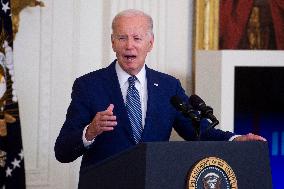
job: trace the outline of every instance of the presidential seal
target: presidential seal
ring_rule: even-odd
[[[215,157],[209,157],[203,159],[196,163],[190,171],[188,175],[187,184],[187,189],[237,189],[237,179],[233,170],[225,161],[219,158]]]

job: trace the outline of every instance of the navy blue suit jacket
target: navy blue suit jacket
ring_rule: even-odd
[[[115,69],[115,61],[109,67],[98,70],[85,75],[79,78],[74,82],[72,94],[72,100],[68,109],[65,122],[56,141],[55,148],[55,154],[57,159],[61,162],[70,162],[83,155],[81,166],[81,170],[92,164],[95,164],[115,154],[135,145],[131,127],[122,95],[119,83]],[[174,109],[170,103],[170,98],[175,95],[179,96],[186,102],[188,98],[183,90],[179,81],[173,77],[153,70],[146,67],[146,72],[148,95],[146,119],[142,137],[142,142],[164,141],[168,141],[173,127],[178,134],[186,140],[194,140],[195,136],[191,121],[183,117],[179,112]],[[117,117],[117,125],[113,131],[109,132],[105,132],[95,138],[95,142],[89,148],[85,148],[83,144],[82,137],[83,130],[92,120],[97,112],[105,110],[110,104],[114,104],[114,113]],[[201,135],[201,140],[228,140],[234,134],[215,129],[209,131]],[[207,127],[207,122],[203,122],[202,126]]]

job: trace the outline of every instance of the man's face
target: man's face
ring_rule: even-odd
[[[131,75],[136,75],[140,71],[144,64],[148,52],[150,52],[153,46],[154,38],[149,32],[149,28],[147,20],[145,17],[141,16],[123,17],[123,16],[118,18],[118,19],[113,30],[112,39],[112,46],[113,50],[116,54],[118,62],[122,69]]]

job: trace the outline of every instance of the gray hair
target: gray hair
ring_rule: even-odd
[[[118,18],[123,17],[141,16],[145,17],[147,19],[148,25],[148,30],[149,34],[153,35],[153,20],[151,16],[147,14],[142,11],[134,9],[128,9],[118,13],[114,18],[112,22],[112,30],[113,32],[116,25],[116,21],[117,23]]]

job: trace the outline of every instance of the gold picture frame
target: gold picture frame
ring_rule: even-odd
[[[218,49],[219,23],[219,0],[196,0],[195,3],[195,50],[216,50]]]
[[[45,4],[41,1],[33,0],[11,0],[11,4],[12,20],[13,38],[14,41],[15,39],[16,34],[18,31],[20,19],[20,13],[24,8],[29,7],[33,7],[38,6],[43,7],[44,5]]]
[[[219,0],[195,0],[195,9],[194,28],[193,45],[192,54],[193,52],[192,61],[192,87],[193,91],[191,92],[195,93],[196,74],[195,71],[196,71],[196,67],[195,54],[197,50],[218,50],[219,48],[219,4],[220,4]]]

